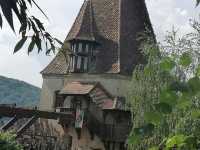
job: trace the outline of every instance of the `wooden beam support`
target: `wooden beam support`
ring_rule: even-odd
[[[32,118],[30,117],[34,116],[38,118],[51,119],[57,120],[58,119],[63,119],[68,118],[66,119],[72,118],[73,120],[73,112],[69,110],[70,111],[65,112],[61,113],[63,112],[46,111],[39,110],[35,109],[30,109],[19,107],[2,106],[0,104],[0,117],[13,117],[17,115],[17,116],[19,119],[22,118]]]
[[[38,119],[38,118],[34,116],[32,117],[17,131],[17,137],[21,136],[26,130],[27,129]]]
[[[10,119],[7,123],[0,128],[0,130],[5,131],[9,129],[18,119],[15,115],[14,117]]]

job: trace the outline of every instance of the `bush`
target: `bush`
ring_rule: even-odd
[[[23,150],[22,146],[21,145],[17,143],[16,138],[17,137],[13,134],[9,133],[0,133],[0,150]]]

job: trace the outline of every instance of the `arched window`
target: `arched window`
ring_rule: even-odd
[[[72,53],[70,57],[70,65],[69,63],[70,68],[69,71],[71,72],[75,72],[79,73],[88,72],[90,69],[90,64],[94,64],[94,57],[95,57],[93,52],[95,48],[95,44],[93,42],[83,41],[74,41],[72,42],[71,43],[71,47]]]

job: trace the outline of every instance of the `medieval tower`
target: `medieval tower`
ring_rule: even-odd
[[[71,138],[71,142],[70,146],[72,150],[80,149],[87,150],[122,150],[126,148],[126,142],[131,126],[131,119],[130,112],[124,109],[128,87],[134,67],[138,64],[145,63],[139,48],[141,43],[138,39],[138,35],[143,32],[147,28],[153,31],[151,25],[146,6],[144,0],[85,0],[73,25],[65,40],[62,52],[59,52],[49,65],[41,72],[43,77],[43,84],[40,105],[41,110],[59,111],[65,113],[70,111],[74,111],[74,117],[63,120],[59,120],[59,124],[61,124],[65,131]]]

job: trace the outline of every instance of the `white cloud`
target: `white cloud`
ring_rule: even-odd
[[[0,30],[0,75],[2,75],[26,81],[33,84],[41,87],[42,83],[42,78],[39,73],[50,61],[53,57],[48,57],[43,54],[37,55],[38,54],[33,54],[30,56],[27,55],[25,46],[22,51],[14,55],[12,53],[14,47],[18,39],[11,31],[7,24],[4,24],[3,30]],[[194,4],[190,1],[186,0],[146,0],[151,19],[157,36],[161,40],[166,30],[171,30],[172,26],[179,27],[181,28],[181,32],[185,33],[190,30],[188,23],[189,18],[197,14],[197,9],[194,8]],[[48,0],[39,0],[38,3],[48,16],[51,21],[47,21],[43,15],[36,9],[31,10],[35,15],[40,17],[45,23],[49,32],[63,41],[67,34],[84,0],[56,0],[52,1]]]
[[[184,0],[146,0],[151,20],[154,27],[154,29],[158,39],[161,40],[162,40],[166,32],[171,30],[173,26],[176,28],[180,29],[180,33],[183,34],[189,32],[191,29],[188,24],[189,24],[189,19],[197,16],[198,9],[196,8],[195,10],[195,5],[192,1]]]
[[[0,31],[0,74],[9,77],[14,78],[25,81],[40,87],[42,86],[42,78],[39,72],[52,60],[52,56],[45,56],[44,53],[36,54],[27,55],[26,46],[22,50],[17,53],[13,55],[13,49],[16,43],[20,37],[16,37],[9,27],[8,24],[4,23],[3,30]],[[53,1],[45,0],[41,0],[43,1],[38,1],[38,3],[49,17],[49,21],[43,16],[41,14],[35,7],[30,13],[40,17],[43,21],[47,27],[47,30],[55,36],[64,41],[64,39],[73,22],[73,21],[77,14],[83,0],[76,1],[71,3],[66,2],[66,0]]]

